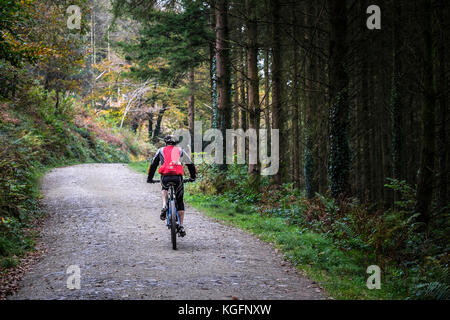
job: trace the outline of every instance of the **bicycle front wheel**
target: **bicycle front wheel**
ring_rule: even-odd
[[[176,244],[177,226],[177,214],[174,200],[170,202],[171,218],[171,237],[173,250],[176,250]]]

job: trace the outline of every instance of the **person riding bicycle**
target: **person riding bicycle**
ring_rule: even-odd
[[[174,183],[175,196],[176,200],[176,206],[179,216],[179,221],[178,232],[183,238],[186,234],[183,224],[184,216],[184,203],[183,198],[184,194],[183,175],[183,162],[187,165],[190,175],[190,181],[194,181],[196,178],[196,169],[189,156],[184,151],[182,148],[175,146],[177,143],[176,137],[169,135],[164,138],[166,146],[159,149],[152,160],[149,168],[147,182],[150,183],[156,183],[153,179],[155,173],[158,165],[161,165],[158,171],[161,176],[161,181],[163,205],[160,216],[161,220],[165,220],[168,209],[168,195],[169,183]]]

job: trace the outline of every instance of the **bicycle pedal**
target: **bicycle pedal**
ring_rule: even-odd
[[[184,230],[182,234],[179,228],[177,228],[177,233],[179,237],[183,237],[186,236],[186,232]]]

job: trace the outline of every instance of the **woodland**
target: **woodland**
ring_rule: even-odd
[[[447,0],[297,0],[82,0],[68,1],[0,0],[0,192],[0,269],[3,275],[19,264],[19,257],[33,249],[35,235],[29,229],[41,214],[38,203],[38,179],[50,168],[68,164],[90,162],[123,162],[144,172],[153,154],[163,143],[163,137],[183,127],[194,135],[195,123],[201,120],[203,131],[213,127],[221,131],[226,140],[226,129],[279,129],[279,170],[273,175],[260,175],[265,166],[258,160],[256,164],[197,164],[198,181],[187,188],[187,202],[254,233],[277,245],[294,264],[318,281],[334,296],[345,299],[450,299],[449,254],[450,193],[449,176],[449,6]],[[368,290],[365,285],[366,267],[377,264],[384,271],[382,290]],[[67,10],[70,5],[76,5],[78,10]],[[72,28],[79,18],[79,27]]]

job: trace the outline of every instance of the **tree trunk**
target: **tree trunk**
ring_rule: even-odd
[[[264,101],[265,105],[265,113],[264,111],[265,119],[265,127],[267,130],[267,147],[269,151],[270,149],[270,130],[271,126],[270,113],[270,85],[269,64],[269,50],[265,50],[264,67],[264,89],[265,97]]]
[[[163,103],[162,108],[159,110],[156,123],[155,128],[153,135],[153,141],[157,141],[160,135],[161,131],[161,124],[164,113],[167,109],[167,107],[166,103]]]
[[[346,70],[347,54],[347,9],[345,0],[328,0],[330,15],[331,32],[330,35],[330,56],[329,71],[330,93],[330,108],[329,112],[330,120],[330,167],[329,171],[330,177],[330,185],[332,196],[336,198],[342,196],[346,197],[350,195],[349,175],[350,169],[350,151],[348,139],[348,131],[349,123],[348,119],[349,113],[348,90],[348,75]]]
[[[240,107],[239,104],[239,87],[238,76],[238,72],[235,72],[234,76],[233,87],[233,128],[238,130],[239,126]]]
[[[153,137],[153,114],[152,112],[148,112],[147,117],[148,115],[148,137],[150,141]]]
[[[418,179],[417,196],[417,200],[415,209],[420,215],[418,220],[428,225],[430,218],[430,213],[435,170],[435,145],[436,141],[435,132],[435,121],[436,95],[433,80],[434,72],[432,56],[433,49],[432,18],[431,0],[422,0],[421,6],[423,17],[422,27],[424,46],[423,64],[424,68],[423,78],[424,78],[423,84],[422,127],[422,138],[421,161]]]
[[[393,47],[393,68],[392,79],[391,102],[392,134],[392,152],[393,178],[401,180],[405,179],[403,167],[405,167],[403,155],[404,152],[403,147],[403,136],[402,132],[403,124],[403,104],[404,92],[402,82],[401,43],[401,9],[399,0],[394,0]],[[394,201],[398,200],[399,196],[398,192],[394,192]]]
[[[239,88],[240,86],[240,124],[241,128],[245,131],[247,130],[247,105],[246,84],[246,69],[245,71],[246,65],[244,57],[244,50],[240,49],[239,49],[241,65],[240,83]]]
[[[152,141],[154,132],[153,130],[154,114],[155,105],[156,103],[155,94],[157,86],[157,82],[155,79],[153,85],[154,90],[153,95],[151,101],[151,111],[147,113],[148,117],[148,136],[150,141]],[[119,93],[118,91],[118,100],[119,98]]]
[[[249,85],[248,97],[250,116],[250,128],[256,130],[257,137],[259,137],[260,112],[259,97],[259,85],[258,64],[257,66],[258,58],[257,31],[257,26],[255,10],[256,2],[255,0],[246,0],[247,20],[246,19],[247,41],[247,61]],[[257,160],[257,164],[248,164],[248,176],[249,182],[253,189],[259,190],[260,176],[260,167],[258,154],[258,144],[256,144]]]
[[[217,92],[216,69],[216,57],[215,46],[216,38],[213,43],[211,40],[209,48],[210,58],[210,75],[211,97],[211,107],[212,111],[211,120],[211,124],[213,128],[218,128],[217,117],[218,112],[217,107]],[[210,0],[210,22],[212,31],[215,32],[216,22],[216,17],[215,0]]]
[[[216,68],[218,101],[219,121],[219,128],[223,136],[223,153],[224,159],[226,154],[226,129],[231,129],[231,101],[230,92],[231,87],[230,74],[229,43],[228,20],[228,0],[216,0]],[[227,165],[224,160],[223,163],[218,168],[223,171],[227,170]]]
[[[316,94],[313,89],[313,81],[315,80],[316,72],[315,59],[313,49],[314,45],[312,39],[313,35],[310,30],[305,32],[305,45],[307,45],[309,49],[305,57],[305,68],[306,72],[305,77],[305,92],[304,97],[305,109],[305,113],[304,117],[305,121],[304,127],[305,141],[304,164],[304,168],[306,196],[309,199],[313,198],[318,189],[315,180],[316,165],[315,161],[319,157],[315,157],[314,146],[314,142],[317,138],[314,133],[314,128],[313,119],[318,117],[317,109],[317,102],[315,98]],[[313,25],[314,7],[310,4],[306,6],[307,13],[304,19],[306,25]]]
[[[59,110],[60,94],[59,90],[56,90],[55,94],[56,94],[55,112],[56,114],[59,111],[58,108]]]
[[[133,119],[133,121],[131,127],[134,134],[138,133],[137,132],[138,126],[139,126],[137,121],[135,120],[137,119]]]
[[[439,0],[437,10],[437,14],[440,25],[440,35],[439,44],[437,47],[438,68],[439,72],[437,82],[439,95],[438,104],[438,117],[439,121],[438,126],[438,138],[437,142],[438,158],[438,167],[437,198],[438,208],[443,209],[448,203],[448,157],[449,143],[447,135],[448,125],[448,91],[446,79],[446,46],[445,48],[446,40],[445,22],[446,24],[444,10],[448,10],[445,5],[446,0]]]
[[[191,138],[190,144],[191,150],[193,150],[194,142],[194,126],[195,104],[195,100],[194,96],[195,90],[195,78],[194,69],[192,66],[189,71],[189,86],[188,107],[188,125]]]
[[[280,16],[280,4],[278,0],[270,0],[270,6],[272,21],[271,20],[272,59],[272,129],[279,129],[279,141],[285,143],[283,123],[282,92],[282,80],[281,41],[280,37],[282,32],[280,25],[281,25]],[[278,172],[273,177],[274,184],[280,184],[284,181],[281,180],[285,173],[286,163],[283,148],[280,148],[279,157],[279,164],[280,164]]]
[[[294,187],[300,188],[300,161],[299,144],[300,142],[299,125],[299,78],[298,59],[299,61],[298,46],[295,40],[292,44],[294,49],[293,52],[293,85],[292,100],[293,116],[292,120],[293,138],[293,155],[292,159],[293,177]],[[298,29],[295,25],[296,19],[295,6],[294,6],[291,17],[292,21],[292,34],[297,35]]]

